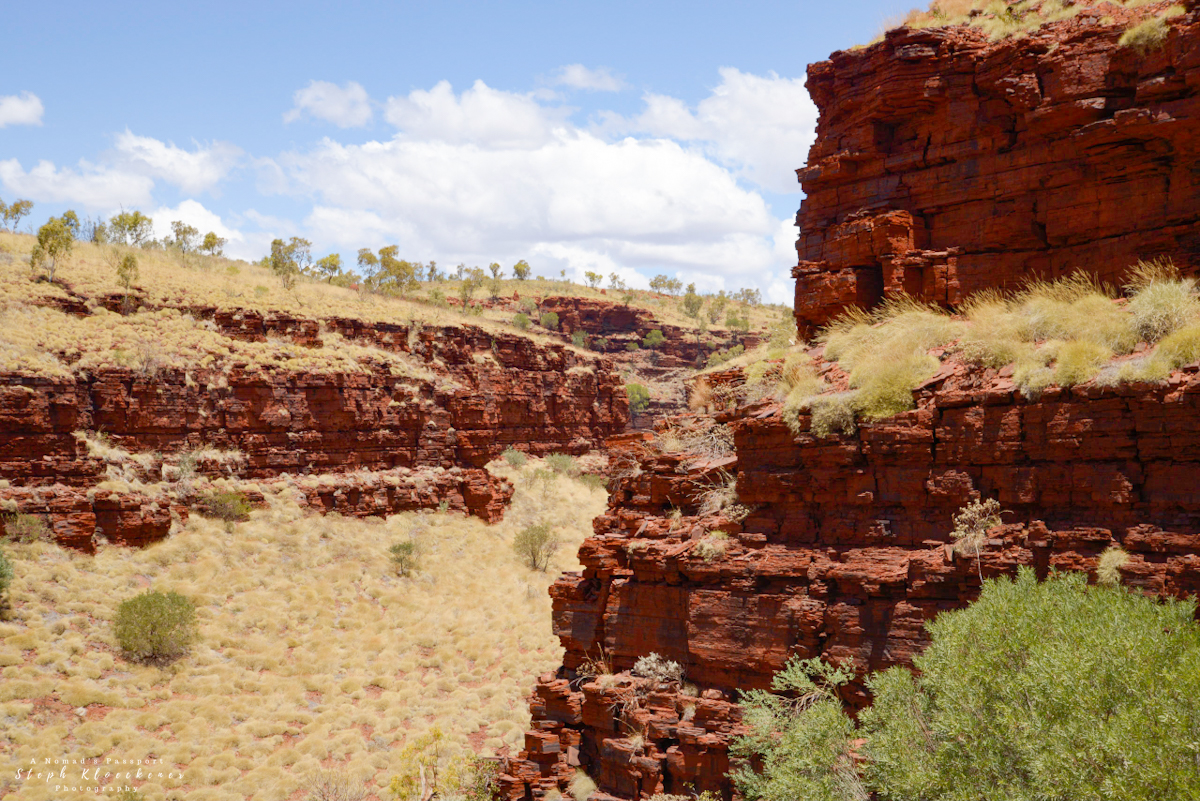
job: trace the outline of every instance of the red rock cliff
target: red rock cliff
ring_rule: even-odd
[[[820,111],[817,139],[799,176],[806,196],[797,218],[796,316],[802,330],[822,325],[848,305],[872,306],[885,293],[904,292],[943,305],[955,305],[972,292],[992,286],[1012,286],[1029,276],[1052,277],[1083,269],[1116,284],[1138,259],[1169,256],[1188,273],[1200,272],[1200,182],[1194,169],[1200,150],[1200,15],[1194,12],[1170,19],[1170,32],[1162,48],[1144,54],[1117,43],[1131,18],[1161,10],[1167,2],[1132,10],[1105,3],[1023,37],[991,42],[977,27],[890,31],[881,43],[860,50],[839,52],[808,68],[808,87]]]

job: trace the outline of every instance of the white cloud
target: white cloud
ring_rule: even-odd
[[[608,68],[589,69],[581,64],[571,64],[559,68],[551,82],[554,85],[562,85],[577,89],[581,89],[597,91],[619,91],[626,87],[625,82],[618,76],[613,75]]]
[[[340,87],[332,82],[312,80],[308,86],[295,92],[293,97],[294,107],[283,116],[284,123],[291,123],[306,115],[332,123],[341,128],[363,127],[371,121],[373,114],[369,97],[365,89],[358,82],[351,81]]]
[[[116,138],[115,161],[130,171],[151,178],[160,178],[178,187],[189,194],[202,192],[211,189],[220,183],[241,158],[243,151],[230,143],[216,142],[188,151],[149,137],[137,136],[127,130]]]
[[[9,125],[41,125],[44,108],[40,99],[32,93],[26,91],[16,95],[0,96],[0,129]]]
[[[16,159],[0,160],[0,181],[9,193],[39,202],[77,204],[87,209],[107,212],[123,206],[132,207],[147,205],[151,200],[153,180],[148,177],[105,166],[97,166],[81,160],[77,169],[59,168],[49,161],[42,161],[26,172]]]
[[[632,119],[610,114],[605,116],[601,129],[621,133],[639,133],[701,143],[712,157],[735,170],[745,179],[770,191],[792,193],[800,191],[794,171],[806,162],[809,148],[813,142],[818,112],[800,78],[781,78],[773,73],[766,77],[745,73],[733,68],[721,68],[722,83],[693,109],[676,98],[652,94],[645,96],[646,109]]]
[[[493,89],[479,81],[456,97],[450,82],[441,81],[430,90],[415,90],[406,96],[389,98],[386,104],[385,118],[400,131],[403,138],[415,141],[438,141],[462,144],[471,143],[494,148],[535,147],[549,141],[553,131],[563,125],[570,109],[543,106],[530,96]]]

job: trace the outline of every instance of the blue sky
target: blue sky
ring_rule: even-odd
[[[52,26],[37,4],[17,4],[3,12],[8,36],[0,85],[0,200],[35,200],[34,224],[69,207],[95,217],[134,207],[153,215],[162,235],[175,218],[227,236],[231,255],[258,259],[274,237],[305,236],[319,255],[337,251],[349,262],[358,248],[397,244],[405,257],[451,265],[528,260],[541,275],[619,272],[634,286],[660,272],[712,290],[755,286],[773,300],[790,302],[795,212],[801,200],[792,170],[804,164],[816,114],[803,88],[805,66],[837,49],[868,41],[912,5],[904,0],[845,0],[840,3],[562,3],[122,4],[117,12],[93,3],[56,3]]]

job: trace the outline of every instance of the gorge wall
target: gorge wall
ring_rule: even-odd
[[[165,534],[170,524],[169,505],[133,495],[117,501],[87,491],[106,477],[106,461],[91,454],[77,432],[100,432],[106,444],[140,454],[203,448],[238,452],[238,475],[252,480],[309,474],[343,475],[340,497],[311,498],[316,506],[356,514],[381,514],[447,502],[492,520],[498,517],[512,487],[490,477],[481,467],[511,446],[538,456],[553,452],[583,453],[625,427],[629,407],[619,378],[604,359],[585,357],[561,345],[539,345],[528,338],[470,327],[427,327],[343,319],[309,320],[255,312],[188,308],[232,339],[265,341],[275,337],[319,349],[322,336],[334,335],[377,349],[408,354],[424,371],[398,375],[385,364],[360,372],[266,370],[241,362],[185,370],[100,369],[57,376],[11,373],[0,376],[0,477],[9,485],[0,489],[7,511],[45,513],[59,541],[86,548],[95,528],[117,541],[143,542]],[[415,482],[441,491],[396,491]],[[99,507],[107,504],[129,509],[115,518]],[[199,471],[218,477],[226,470],[201,463]],[[390,489],[363,473],[383,473]],[[467,471],[460,479],[443,476],[446,470]]]
[[[1129,554],[1121,580],[1149,593],[1182,597],[1200,592],[1200,365],[1191,364],[1158,384],[1052,388],[1032,400],[1014,389],[1011,367],[984,371],[943,353],[941,370],[912,393],[915,409],[838,436],[815,437],[803,412],[792,430],[775,401],[759,401],[713,415],[675,418],[672,427],[727,425],[733,432],[732,456],[689,456],[628,436],[609,442],[620,466],[610,505],[579,553],[584,570],[561,577],[552,588],[555,630],[566,650],[562,667],[540,679],[531,698],[533,722],[522,752],[505,761],[501,789],[510,800],[545,798],[582,770],[599,784],[592,801],[711,790],[729,800],[730,741],[743,730],[737,691],[764,687],[791,655],[853,661],[859,677],[842,695],[852,709],[870,703],[861,680],[868,672],[909,663],[928,643],[925,622],[976,597],[983,580],[1031,566],[1042,576],[1052,569],[1095,571],[1100,553],[1117,543]],[[1091,10],[1017,40],[993,42],[969,28],[891,31],[883,42],[809,67],[809,86],[821,111],[817,141],[800,176],[807,196],[799,215],[796,321],[809,332],[851,304],[867,307],[900,290],[930,302],[952,306],[972,291],[1085,269],[1116,283],[1137,259],[1168,255],[1188,273],[1200,272],[1195,122],[1200,111],[1200,14],[1173,17],[1164,49],[1143,54],[1116,44],[1132,13],[1108,4],[1111,22]],[[976,557],[964,557],[951,546],[954,513],[976,498],[995,498],[1006,511]],[[636,659],[652,653],[680,662],[687,674],[684,685],[631,675]],[[700,505],[732,479],[734,505],[715,512]],[[710,382],[740,380],[735,370]]]
[[[1200,181],[1194,169],[1200,149],[1200,20],[1195,12],[1171,18],[1163,47],[1144,52],[1117,43],[1132,20],[1164,10],[1168,2],[1131,9],[1103,3],[1021,37],[992,42],[978,27],[891,30],[881,43],[859,50],[838,52],[808,68],[808,88],[820,111],[817,136],[806,167],[797,171],[806,196],[797,217],[796,316],[803,332],[821,326],[849,305],[870,307],[887,293],[903,292],[940,305],[955,306],[973,291],[996,286],[1015,286],[1028,277],[1054,278],[1080,269],[1117,284],[1137,260],[1168,256],[1187,273],[1200,273]]]

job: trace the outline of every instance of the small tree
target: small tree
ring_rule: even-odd
[[[334,254],[328,255],[317,261],[314,268],[317,275],[325,278],[327,282],[332,283],[335,278],[339,277],[342,273],[342,264],[340,254]]]
[[[12,563],[7,557],[2,548],[0,548],[0,620],[7,619],[10,607],[9,590],[12,582],[15,577],[15,572]]]
[[[548,522],[543,522],[525,527],[515,536],[513,547],[516,554],[533,570],[546,571],[551,558],[559,546],[559,539]]]
[[[652,349],[661,345],[667,340],[660,329],[653,329],[643,337],[642,345],[647,348]]]
[[[542,327],[552,330],[557,330],[559,323],[559,317],[556,312],[545,312],[541,314],[540,323]]]
[[[71,233],[73,238],[80,239],[81,224],[77,213],[73,210],[68,210],[60,217]]]
[[[721,290],[710,302],[707,314],[709,322],[714,325],[720,322],[728,303],[728,297],[725,291]]]
[[[698,319],[700,311],[703,305],[703,298],[696,293],[695,284],[693,283],[687,286],[686,294],[683,296],[682,303],[684,312],[689,318]]]
[[[143,247],[152,239],[153,229],[153,219],[135,210],[131,212],[123,211],[111,218],[108,224],[109,237],[111,242],[138,247]]]
[[[625,387],[628,399],[631,415],[635,416],[644,412],[649,407],[650,397],[648,389],[643,385],[636,383],[628,383]]]
[[[120,603],[114,621],[114,633],[119,646],[131,658],[144,661],[163,661],[185,654],[197,635],[196,612],[194,604],[187,598],[174,592],[148,591]]]
[[[609,277],[610,281],[610,288],[616,290],[623,290],[626,288],[626,284],[616,272],[612,272]]]
[[[116,270],[118,282],[124,290],[127,302],[133,286],[139,275],[139,269],[137,257],[132,253],[126,253],[120,259],[117,265]]]
[[[189,225],[182,221],[172,221],[171,226],[173,237],[172,242],[172,246],[179,250],[185,257],[191,253],[196,247],[196,241],[199,236],[199,230],[193,226]]]
[[[294,289],[299,276],[308,272],[311,261],[311,242],[305,239],[293,236],[287,244],[280,239],[273,240],[271,246],[271,253],[267,260],[270,268],[279,278],[285,290],[290,290]]]
[[[590,271],[585,271],[585,279],[589,287],[593,289],[597,289],[603,280],[603,276],[602,274]]]
[[[397,574],[403,577],[408,577],[415,573],[418,568],[417,543],[412,540],[406,540],[392,545],[389,549],[390,558]]]
[[[463,307],[465,309],[476,291],[483,285],[486,280],[486,275],[482,269],[478,267],[474,267],[463,271],[459,292]]]
[[[3,217],[6,227],[11,231],[15,233],[20,220],[24,217],[29,215],[33,207],[32,201],[26,200],[18,200],[7,206],[1,206],[3,213]]]
[[[519,280],[523,281],[527,279],[531,272],[531,266],[524,260],[520,260],[514,265],[513,270],[514,276]]]
[[[75,239],[68,225],[60,218],[52,218],[37,232],[37,243],[34,247],[31,257],[31,265],[34,270],[45,269],[49,281],[54,282],[57,267],[68,258],[75,244]]]
[[[498,263],[494,262],[489,265],[489,269],[494,280],[500,280],[503,275],[503,267]]]
[[[371,288],[375,288],[378,283],[379,261],[378,257],[368,248],[363,248],[358,251],[357,256],[357,264],[363,276],[365,285]]]
[[[210,231],[205,236],[199,248],[201,252],[205,252],[214,257],[223,255],[223,247],[227,244],[227,240]]]

